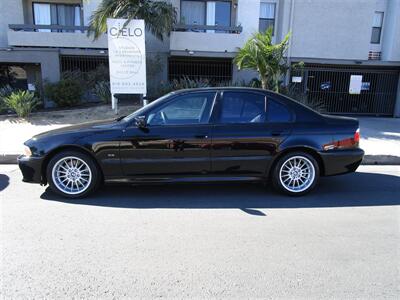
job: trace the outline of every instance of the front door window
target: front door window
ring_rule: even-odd
[[[210,109],[215,96],[215,92],[204,92],[202,93],[194,93],[178,96],[161,107],[156,109],[149,114],[147,118],[147,124],[151,126],[160,125],[177,125],[200,124],[208,123],[210,115]]]

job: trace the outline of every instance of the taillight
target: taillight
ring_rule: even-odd
[[[354,136],[354,142],[358,144],[360,141],[360,129],[358,128],[355,133]]]
[[[353,137],[345,138],[332,142],[333,143],[326,144],[323,146],[324,150],[342,149],[358,147],[359,146],[360,136],[360,132],[359,127],[354,134],[354,136]]]

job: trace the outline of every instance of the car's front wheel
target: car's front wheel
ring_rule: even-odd
[[[100,179],[99,171],[96,164],[90,156],[77,151],[66,151],[57,154],[48,162],[46,173],[48,182],[53,191],[62,196],[70,198],[78,198],[87,196],[90,193],[97,189]]]
[[[294,152],[285,155],[279,159],[273,170],[273,176],[272,181],[277,189],[286,194],[293,196],[301,196],[311,191],[316,185],[319,179],[320,172],[318,163],[313,156],[307,153],[299,152]]]

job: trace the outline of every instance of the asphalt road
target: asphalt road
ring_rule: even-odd
[[[2,165],[0,169],[2,284],[1,298],[119,298],[123,297],[236,298],[361,298],[400,298],[400,166],[363,166],[354,174],[322,179],[319,187],[311,195],[301,198],[288,198],[256,184],[155,186],[139,187],[109,187],[101,189],[96,195],[86,200],[66,201],[37,185],[22,183],[20,174],[15,165]]]

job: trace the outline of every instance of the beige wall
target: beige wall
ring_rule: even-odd
[[[400,0],[388,0],[385,16],[382,40],[382,58],[383,60],[400,62]],[[399,98],[400,96],[400,90],[399,92]]]
[[[349,1],[345,0],[328,1],[312,0],[301,0],[295,1],[294,10],[294,16],[292,34],[292,57],[336,59],[364,60],[368,59],[368,54],[370,43],[372,23],[375,5],[374,1],[368,0],[353,0]]]
[[[23,5],[22,0],[0,0],[0,48],[4,47],[8,47],[7,33],[8,31],[8,24],[23,24],[24,20]]]
[[[10,45],[15,46],[49,47],[77,48],[107,48],[107,39],[105,35],[100,37],[98,40],[94,41],[90,38],[87,37],[86,33],[76,32],[71,33],[67,32],[60,33],[56,32],[34,32],[16,31],[8,30],[8,40]]]

